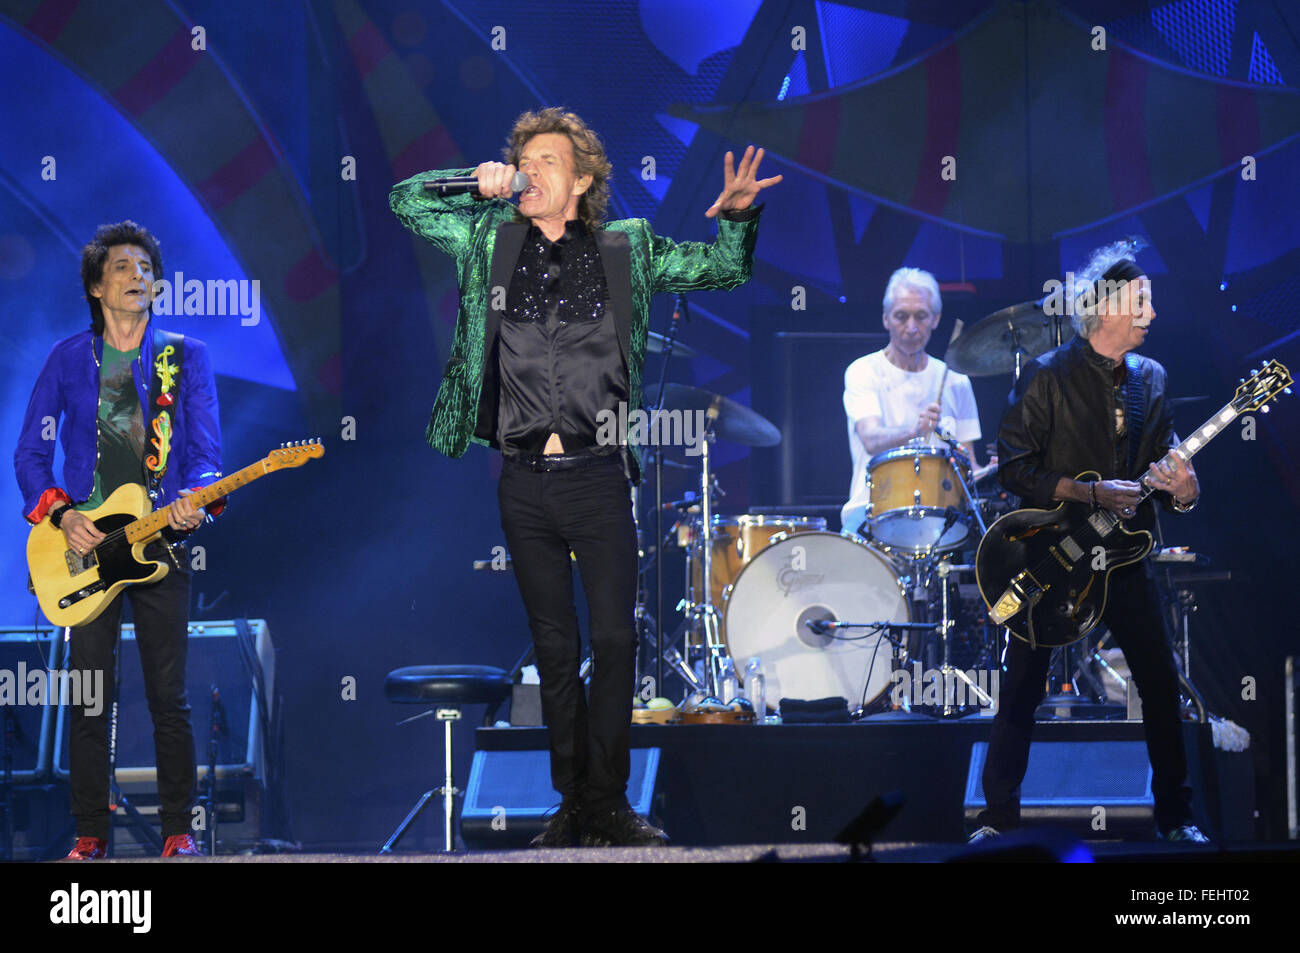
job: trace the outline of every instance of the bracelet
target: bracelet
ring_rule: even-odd
[[[1193,499],[1190,504],[1183,504],[1175,497],[1171,496],[1171,505],[1173,510],[1178,513],[1182,514],[1191,512],[1196,506],[1199,501],[1199,496]]]
[[[64,505],[49,514],[50,524],[57,529],[61,528],[61,523],[64,517],[69,511],[74,508],[70,505]]]
[[[1094,508],[1098,506],[1098,502],[1096,496],[1096,481],[1090,481],[1089,483],[1091,502]]]

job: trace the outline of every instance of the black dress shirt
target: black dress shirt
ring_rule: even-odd
[[[617,414],[619,403],[628,401],[628,376],[612,320],[607,315],[608,290],[595,238],[581,221],[567,221],[565,235],[551,243],[536,225],[530,227],[508,290],[499,348],[500,396],[498,423],[499,446],[505,454],[541,454],[551,432],[559,435],[566,454],[591,449],[614,453],[618,446],[596,447],[601,411]]]

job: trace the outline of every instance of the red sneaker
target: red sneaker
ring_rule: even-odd
[[[74,860],[88,860],[105,858],[107,843],[105,839],[85,836],[79,837],[74,847],[65,859]]]
[[[203,855],[196,845],[190,833],[181,835],[174,835],[167,838],[161,857],[199,857]]]

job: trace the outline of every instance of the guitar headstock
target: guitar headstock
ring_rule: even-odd
[[[1290,394],[1293,379],[1288,369],[1275,359],[1264,363],[1247,378],[1242,380],[1231,403],[1234,410],[1239,413],[1261,410],[1266,413],[1269,409],[1268,403],[1282,393]]]
[[[282,445],[280,449],[271,451],[265,459],[268,471],[272,470],[302,466],[309,460],[323,456],[324,450],[319,437],[309,441],[300,441]]]

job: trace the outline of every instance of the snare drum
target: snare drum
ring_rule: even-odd
[[[902,447],[871,457],[867,477],[871,502],[867,511],[870,538],[887,549],[905,555],[947,551],[960,547],[971,534],[966,496],[947,451],[931,447]],[[950,507],[959,514],[954,522],[949,517]]]
[[[850,709],[875,700],[891,688],[893,649],[885,635],[868,629],[841,629],[819,634],[807,627],[810,620],[866,622],[910,622],[911,615],[905,589],[889,558],[851,533],[813,532],[787,537],[768,546],[743,568],[727,595],[723,614],[728,648],[739,672],[751,655],[761,657],[770,707],[782,696],[809,700],[841,695],[848,700]]]

